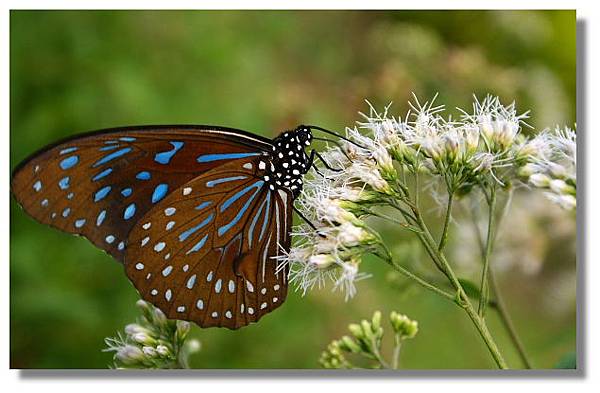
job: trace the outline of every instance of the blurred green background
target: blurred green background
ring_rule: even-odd
[[[35,150],[62,137],[84,131],[122,125],[176,123],[216,124],[245,129],[271,137],[281,130],[305,122],[339,130],[359,119],[357,112],[368,110],[364,98],[379,108],[393,100],[392,114],[405,115],[411,91],[426,99],[439,92],[439,103],[469,108],[473,94],[495,93],[508,102],[515,100],[521,111],[532,109],[531,123],[539,127],[575,123],[576,85],[576,32],[574,11],[458,12],[236,12],[126,12],[12,11],[11,16],[11,139],[11,168]],[[112,355],[101,352],[104,337],[112,335],[136,317],[137,293],[125,276],[121,265],[83,240],[34,223],[13,201],[11,205],[11,367],[16,368],[106,368]],[[416,287],[390,282],[386,266],[367,257],[361,268],[373,276],[358,283],[358,295],[348,302],[328,288],[303,296],[292,291],[285,305],[259,323],[237,331],[193,328],[193,336],[202,340],[203,350],[192,358],[193,368],[315,368],[321,350],[333,339],[345,334],[348,323],[370,316],[375,309],[405,313],[420,322],[419,336],[403,347],[403,368],[487,368],[495,365],[470,322],[456,306]],[[536,367],[553,367],[563,355],[576,350],[575,248],[575,218],[547,206],[543,198],[517,198],[503,247],[499,245],[496,261],[509,308]],[[404,260],[422,270],[430,263],[408,246],[411,237],[395,228],[383,227]],[[489,313],[490,325],[512,367],[521,365],[493,311]],[[465,232],[459,225],[451,239],[463,275],[468,276],[475,270],[462,249]],[[433,209],[429,220],[440,220]]]

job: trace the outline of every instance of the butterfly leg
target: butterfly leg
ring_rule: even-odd
[[[335,168],[331,167],[324,159],[316,150],[312,150],[309,159],[309,166],[312,166],[314,162],[315,157],[319,158],[319,159],[323,164],[326,168],[334,172],[339,172],[343,171],[343,169]]]
[[[319,231],[313,223],[305,217],[301,211],[294,206],[293,205],[293,209],[298,215],[298,216],[304,220],[318,235],[324,238],[326,237],[323,233]]]
[[[326,176],[319,170],[317,166],[313,163],[311,166],[313,167],[317,174],[324,178],[326,178]]]

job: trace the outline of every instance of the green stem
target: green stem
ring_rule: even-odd
[[[508,368],[507,364],[500,352],[488,328],[484,319],[480,317],[474,308],[464,290],[457,277],[446,259],[445,255],[437,250],[435,241],[417,208],[412,210],[422,231],[419,235],[428,246],[427,248],[431,251],[431,255],[434,262],[442,268],[445,274],[456,291],[456,301],[465,311],[475,326],[486,345],[496,363],[499,368],[504,369]]]
[[[399,365],[399,358],[401,347],[401,341],[400,336],[399,334],[395,334],[394,341],[395,346],[394,347],[392,363],[392,368],[394,369],[398,369]]]
[[[391,266],[392,268],[408,278],[413,280],[420,285],[425,288],[433,292],[454,302],[455,302],[455,296],[441,289],[427,281],[419,277],[403,267],[397,264],[390,258],[375,254]]]
[[[453,200],[453,191],[449,190],[448,195],[448,201],[445,219],[444,225],[443,229],[438,248],[438,252],[442,252],[447,242],[449,225],[451,216]]]
[[[481,290],[481,294],[478,309],[478,313],[482,318],[485,316],[485,312],[489,299],[489,283],[488,276],[491,253],[494,237],[495,214],[496,200],[496,196],[495,187],[492,188],[490,192],[489,202],[488,223],[486,244],[485,251],[483,258],[484,265],[482,270],[480,290]]]
[[[499,315],[500,319],[508,333],[510,338],[526,368],[532,369],[532,363],[529,359],[519,336],[508,312],[495,276],[494,269],[490,266],[489,275],[490,287],[495,296],[495,304],[494,306]],[[485,254],[485,246],[478,226],[476,213],[473,209],[470,215],[472,223],[480,249],[483,258]],[[507,205],[505,205],[503,211],[503,212],[498,221],[495,236],[497,236],[503,218],[506,214]]]
[[[389,369],[391,368],[389,364],[385,361],[379,352],[375,338],[376,337],[372,337],[371,339],[372,353],[375,358],[380,364],[383,368]]]
[[[524,365],[528,369],[532,369],[532,364],[528,357],[522,342],[508,313],[502,296],[499,289],[492,269],[489,270],[489,279],[492,291],[495,295],[496,307],[498,314],[510,337]]]

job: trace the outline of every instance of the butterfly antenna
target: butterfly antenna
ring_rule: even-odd
[[[345,151],[339,142],[332,139],[319,137],[313,137],[314,140],[316,140],[328,142],[332,143],[337,146],[348,160],[351,161],[351,159]]]
[[[317,126],[309,125],[308,128],[313,129],[319,130],[321,131],[337,137],[346,141],[362,149],[366,149],[365,147],[360,145],[346,137],[343,136],[333,131]]]

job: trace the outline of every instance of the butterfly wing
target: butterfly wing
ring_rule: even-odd
[[[122,261],[128,235],[135,222],[173,191],[203,172],[209,171],[231,160],[264,155],[272,147],[268,140],[237,130],[219,127],[203,126],[149,126],[104,130],[62,141],[33,155],[14,171],[11,187],[14,195],[25,211],[37,220],[66,232],[82,235],[117,259]]]
[[[289,229],[291,225],[291,195],[283,191],[270,190],[263,181],[257,164],[260,160],[239,159],[207,172],[184,184],[151,209],[132,229],[125,259],[125,267],[128,275],[144,299],[156,305],[170,318],[190,320],[203,327],[222,326],[235,329],[256,321],[283,303],[287,292],[287,270],[278,270],[277,256],[290,247]]]

